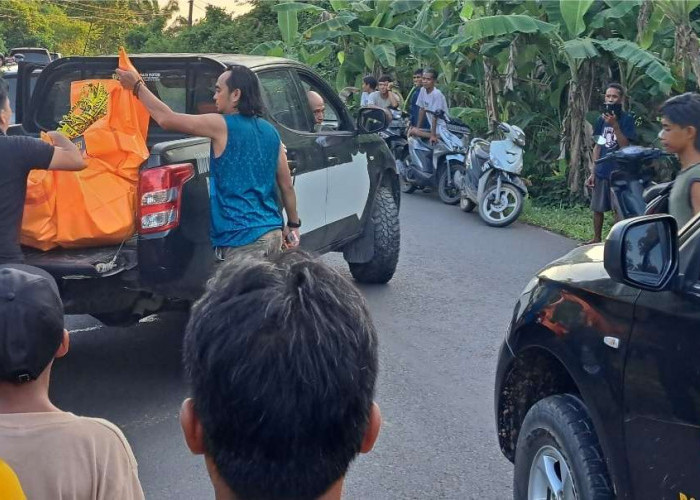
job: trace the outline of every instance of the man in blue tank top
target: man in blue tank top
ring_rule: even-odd
[[[285,237],[289,246],[298,246],[300,221],[296,209],[296,198],[285,151],[277,131],[270,123],[261,118],[264,108],[257,76],[245,66],[230,66],[218,78],[215,89],[214,98],[218,113],[191,115],[174,112],[147,88],[137,72],[116,70],[122,86],[135,94],[148,110],[152,118],[165,130],[211,138],[211,171],[210,175],[211,239],[218,260],[226,260],[248,250],[267,255],[280,252]],[[288,222],[285,226],[279,210],[276,189],[278,185]]]

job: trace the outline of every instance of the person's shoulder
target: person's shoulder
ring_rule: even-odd
[[[135,460],[130,446],[124,434],[116,425],[109,421],[101,418],[79,416],[75,416],[73,426],[79,434],[93,440],[107,448],[116,448],[126,454],[131,462],[135,464]]]

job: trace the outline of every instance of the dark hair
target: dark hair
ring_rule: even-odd
[[[426,68],[423,70],[423,74],[428,73],[432,75],[433,79],[437,79],[439,75],[438,71],[432,68]]]
[[[670,98],[663,103],[660,109],[661,114],[671,122],[682,127],[693,126],[696,130],[695,149],[700,151],[700,95],[692,92],[686,92],[686,93],[676,96]]]
[[[423,69],[421,68],[417,68],[413,73],[414,76],[421,75],[422,75],[423,71]]]
[[[378,80],[378,82],[391,82],[392,80],[393,79],[389,76],[387,75],[382,75]]]
[[[374,76],[370,75],[363,77],[363,82],[368,85],[373,89],[376,89],[377,85],[377,80]]]
[[[246,67],[241,65],[229,65],[225,71],[231,72],[226,82],[230,93],[237,88],[241,91],[241,95],[238,105],[238,112],[242,115],[250,117],[255,116],[263,116],[265,108],[262,98],[260,88],[260,84],[258,78],[253,71]]]
[[[337,272],[302,251],[289,251],[268,260],[249,256],[222,265],[203,296],[193,307],[184,342],[184,364],[193,392],[195,411],[204,429],[206,451],[216,465],[218,472],[237,497],[243,499],[315,499],[346,473],[349,464],[359,452],[368,423],[377,373],[377,337],[364,300],[356,288]]]
[[[5,104],[9,97],[9,88],[7,83],[4,79],[0,77],[0,109],[4,108]]]
[[[625,91],[623,86],[621,84],[613,82],[614,83],[610,83],[606,86],[606,90],[610,88],[611,88],[615,89],[619,91],[621,97],[625,95]]]

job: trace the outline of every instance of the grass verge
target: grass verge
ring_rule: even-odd
[[[529,224],[535,225],[579,241],[588,241],[593,237],[592,214],[591,209],[583,205],[575,206],[563,206],[559,207],[548,205],[538,205],[536,200],[527,198],[520,220]],[[613,218],[612,213],[607,213],[603,229],[604,236],[608,233],[613,224]]]

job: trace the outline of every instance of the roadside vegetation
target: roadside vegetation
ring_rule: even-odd
[[[368,73],[393,75],[405,95],[409,89],[414,68],[432,66],[440,71],[439,86],[448,97],[452,114],[469,123],[476,135],[488,134],[499,120],[523,127],[527,136],[524,175],[531,185],[531,198],[524,216],[529,221],[580,239],[590,239],[591,230],[584,185],[592,156],[592,123],[599,114],[604,88],[610,81],[618,81],[629,90],[625,105],[634,115],[641,145],[656,145],[658,105],[670,95],[697,89],[700,72],[698,33],[700,26],[700,0],[427,0],[328,0],[316,1],[256,0],[250,13],[234,18],[222,9],[208,5],[205,17],[190,27],[175,1],[159,5],[156,0],[0,0],[0,47],[41,46],[66,54],[114,54],[121,43],[131,52],[239,52],[290,57],[313,66],[339,91],[348,87],[360,87],[361,78]],[[659,181],[672,177],[676,167],[671,164],[660,164],[657,171]]]

